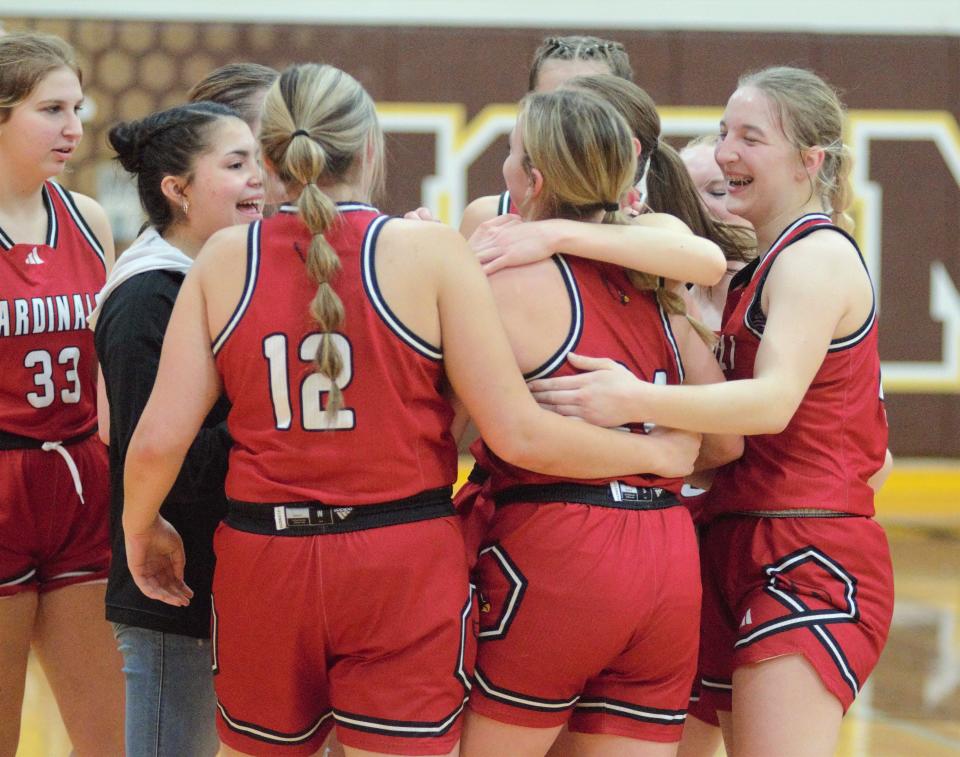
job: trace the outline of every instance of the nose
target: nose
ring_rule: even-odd
[[[68,110],[67,120],[64,126],[63,133],[66,136],[75,137],[78,139],[83,135],[83,126],[79,114],[73,110]]]
[[[714,157],[717,164],[721,167],[737,159],[737,154],[728,143],[728,139],[721,139],[716,144],[714,152]]]

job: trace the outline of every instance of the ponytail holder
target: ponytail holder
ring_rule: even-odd
[[[301,135],[309,137],[309,133],[303,129],[297,129],[292,133],[290,138],[291,140],[296,137]]]
[[[617,203],[605,203],[601,205],[603,210],[608,213],[612,213],[616,212],[620,210],[620,205]]]

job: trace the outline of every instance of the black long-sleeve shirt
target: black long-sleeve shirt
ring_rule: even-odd
[[[213,532],[226,511],[224,485],[230,439],[225,426],[229,405],[223,396],[214,406],[189,450],[178,478],[161,508],[161,515],[177,529],[184,543],[186,557],[185,580],[195,593],[187,607],[176,607],[145,597],[134,583],[127,564],[122,526],[124,462],[129,442],[151,392],[157,374],[163,338],[184,275],[162,269],[139,274],[121,284],[104,302],[95,333],[95,346],[104,375],[110,413],[111,521],[112,560],[106,595],[107,620],[149,629],[203,638],[210,636],[210,596],[214,563],[212,544]],[[184,377],[183,392],[191,391],[188,377]]]

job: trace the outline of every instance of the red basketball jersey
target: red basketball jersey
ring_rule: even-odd
[[[53,182],[46,182],[41,191],[48,219],[45,243],[16,243],[0,228],[0,366],[0,431],[47,441],[62,440],[91,431],[96,422],[96,378],[97,364],[92,332],[85,323],[105,282],[105,262],[103,249],[77,208],[69,192]]]
[[[454,482],[458,454],[449,430],[453,411],[441,393],[444,376],[441,350],[415,335],[394,315],[380,293],[374,267],[378,234],[389,218],[367,205],[344,202],[326,238],[338,254],[343,268],[331,283],[344,305],[345,319],[333,338],[344,363],[336,382],[343,394],[343,406],[331,420],[325,410],[331,382],[313,369],[313,360],[322,335],[307,309],[318,287],[306,272],[305,257],[312,238],[297,214],[289,206],[270,219],[252,224],[248,234],[247,275],[243,296],[232,318],[214,343],[217,364],[232,406],[227,425],[234,441],[225,489],[232,499],[264,503],[311,500],[352,506],[395,500]]]
[[[864,323],[854,334],[832,341],[824,360],[787,428],[779,434],[746,436],[743,458],[719,470],[706,502],[707,515],[755,510],[824,509],[873,516],[873,491],[866,482],[883,464],[889,434],[881,392],[876,304]],[[738,298],[722,331],[718,354],[728,380],[751,378],[766,320],[760,305],[763,286],[775,261],[782,254],[788,254],[791,244],[818,230],[831,229],[845,235],[856,248],[855,241],[822,214],[809,214],[798,219],[786,229],[757,264],[748,283],[731,296]]]
[[[634,288],[621,268],[580,258],[555,255],[554,259],[564,279],[569,296],[572,314],[570,330],[564,342],[545,364],[524,375],[527,380],[576,374],[565,357],[571,352],[591,356],[608,357],[624,365],[640,379],[660,384],[677,384],[683,381],[683,370],[679,352],[667,315],[657,302],[652,292],[641,292]],[[491,473],[490,486],[493,494],[513,485],[574,481],[579,479],[542,475],[505,463],[479,440],[470,448],[479,464]],[[600,484],[617,480],[639,487],[660,487],[679,493],[683,480],[638,474],[624,477],[588,480],[583,483]],[[629,425],[629,432],[645,433],[643,423]]]

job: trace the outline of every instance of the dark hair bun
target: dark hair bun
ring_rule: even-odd
[[[120,122],[110,129],[108,136],[108,142],[117,153],[117,157],[124,169],[131,173],[139,173],[142,167],[142,161],[146,138],[146,130],[141,121]]]

